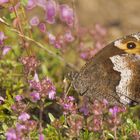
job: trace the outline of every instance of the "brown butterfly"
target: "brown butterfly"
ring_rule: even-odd
[[[116,104],[121,103],[125,105],[130,104],[128,105],[132,105],[139,104],[140,102],[140,33],[136,33],[124,37],[113,42],[108,45],[104,48],[91,59],[86,64],[81,70],[74,78],[72,82],[72,84],[75,90],[81,95],[88,96],[91,101],[95,99],[101,100],[105,98],[106,99],[112,104]]]

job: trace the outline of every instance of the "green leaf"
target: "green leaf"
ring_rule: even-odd
[[[108,136],[114,139],[114,137],[111,133],[107,133]]]
[[[38,122],[39,118],[37,116],[33,115],[32,114],[33,119],[37,120]]]
[[[4,122],[2,126],[2,127],[5,132],[8,128],[8,127]]]
[[[62,115],[59,120],[60,120],[61,123],[64,123],[65,121],[65,117],[66,116]]]
[[[21,0],[21,4],[24,6],[26,6],[28,2],[28,0]]]
[[[133,121],[129,118],[128,117],[127,122],[128,124],[133,125]]]
[[[48,115],[52,123],[55,119],[54,116],[50,113],[48,113]]]
[[[6,91],[7,101],[11,104],[15,103],[14,102],[14,101],[8,90]]]
[[[10,16],[11,19],[14,19],[16,17],[15,13],[11,13]]]
[[[48,102],[44,104],[44,107],[46,107],[52,104],[52,102]]]

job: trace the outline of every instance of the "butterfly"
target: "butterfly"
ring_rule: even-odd
[[[116,40],[105,47],[86,63],[80,71],[80,72],[75,75],[72,81],[72,84],[75,90],[81,95],[83,95],[87,97],[92,101],[95,99],[100,100],[106,99],[112,104],[113,104],[135,105],[140,103],[140,33],[133,33],[135,34],[128,35]]]

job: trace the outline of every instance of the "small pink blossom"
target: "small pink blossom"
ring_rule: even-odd
[[[16,125],[16,130],[20,133],[22,131],[27,129],[25,125],[19,124]]]
[[[62,48],[62,46],[57,40],[54,45],[54,47],[58,49]]]
[[[4,34],[4,33],[0,31],[0,45],[3,45],[3,41],[7,38]]]
[[[85,98],[84,96],[83,101],[81,108],[78,110],[81,112],[86,116],[90,113],[88,104],[89,102],[89,100],[86,96]]]
[[[39,82],[39,78],[37,73],[35,72],[33,80],[37,82]]]
[[[73,26],[74,22],[74,13],[73,9],[68,6],[69,5],[63,4],[61,5],[60,6],[60,18],[64,23],[65,21],[67,25],[72,26]]]
[[[49,24],[53,24],[55,22],[56,10],[57,9],[56,2],[53,0],[48,0],[46,6],[46,20]]]
[[[8,46],[4,46],[3,48],[2,46],[2,55],[5,56],[11,49],[12,48]]]
[[[28,0],[28,2],[26,8],[29,10],[34,9],[32,8],[36,7],[36,0]]]
[[[20,95],[17,95],[15,98],[16,101],[18,102],[22,100],[24,98]]]
[[[119,110],[118,106],[114,106],[114,107],[109,109],[109,111],[113,117],[117,117],[116,116],[119,111]]]
[[[0,106],[4,101],[5,99],[1,96],[0,97]]]
[[[36,4],[40,7],[42,7],[44,10],[46,8],[47,2],[46,0],[36,0]]]
[[[74,101],[76,99],[72,96],[68,96],[68,98],[70,101]]]
[[[71,32],[72,31],[68,31],[64,34],[64,38],[66,42],[73,42],[74,40],[74,38]]]
[[[54,47],[58,49],[62,48],[64,45],[65,41],[64,40],[64,36],[60,35],[58,36],[57,37],[57,38],[54,44]]]
[[[40,90],[41,92],[41,83],[39,82],[34,81],[36,80],[31,80],[30,82],[29,80],[30,88],[31,88],[39,92]]]
[[[28,113],[24,112],[18,117],[19,120],[24,122],[30,119],[30,115]]]
[[[37,26],[39,23],[39,18],[36,16],[35,16],[31,18],[30,23],[31,26]]]
[[[17,138],[15,129],[11,128],[9,129],[8,130],[6,133],[7,140],[17,140]]]
[[[53,34],[49,33],[48,34],[49,42],[52,46],[53,45],[55,44],[56,38]]]
[[[2,41],[7,38],[4,34],[4,33],[0,31],[0,40],[2,40]]]
[[[43,134],[40,134],[39,136],[39,140],[45,140],[45,138]]]
[[[28,57],[24,57],[20,58],[20,62],[22,63],[24,67],[25,73],[27,73],[27,74],[31,72],[36,72],[36,70],[40,64],[40,63],[36,58],[35,56],[26,56]]]
[[[52,101],[55,97],[56,91],[53,90],[49,92],[48,95],[49,99],[52,99]]]
[[[9,2],[9,0],[0,0],[0,5],[5,3]]]
[[[39,30],[44,33],[46,32],[46,27],[45,23],[40,23],[38,26]]]
[[[101,130],[102,120],[101,119],[97,117],[98,118],[94,118],[93,120],[94,128],[93,127],[94,131],[98,131]]]
[[[95,27],[95,32],[93,32],[94,36],[95,34],[98,35],[99,34],[101,36],[106,36],[107,31],[104,27],[99,24],[96,24]]]
[[[64,114],[73,113],[73,114],[76,113],[77,105],[76,106],[74,97],[70,96],[67,96],[61,99],[60,100],[59,102],[62,107],[63,107],[64,111],[63,112]]]
[[[34,102],[38,101],[39,99],[40,101],[40,94],[37,92],[33,92],[29,95],[31,96],[31,100]]]

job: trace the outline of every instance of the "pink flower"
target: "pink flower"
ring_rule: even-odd
[[[0,0],[0,5],[5,3],[9,2],[9,0]]]
[[[30,115],[28,113],[24,112],[18,117],[19,120],[24,122],[28,120],[29,118],[30,120]]]
[[[56,41],[54,45],[54,47],[58,49],[62,48],[62,46],[59,41]]]
[[[109,111],[113,117],[117,117],[116,116],[119,111],[119,110],[118,106],[114,106],[114,107],[109,109]]]
[[[89,52],[88,51],[84,51],[80,53],[80,57],[85,60],[89,59]]]
[[[72,26],[73,26],[74,22],[74,13],[73,9],[68,6],[69,5],[63,4],[61,5],[60,6],[60,18],[64,23],[65,21],[67,25]]]
[[[52,99],[52,101],[55,97],[56,92],[53,90],[49,92],[48,95],[49,99]]]
[[[25,125],[17,124],[16,126],[16,130],[20,133],[22,131],[27,129]]]
[[[52,45],[54,45],[56,40],[56,37],[52,34],[48,32],[49,43]]]
[[[45,140],[44,135],[42,134],[39,135],[39,140]]]
[[[93,121],[94,127],[94,131],[98,131],[101,130],[101,126],[102,122],[100,119],[101,118],[94,118]]]
[[[71,96],[67,96],[61,99],[60,100],[59,102],[62,107],[63,107],[64,111],[63,113],[66,114],[71,113],[75,114],[73,113],[76,113],[77,105],[76,106],[74,97]]]
[[[36,2],[38,6],[43,8],[44,10],[46,8],[47,2],[46,0],[36,0]]]
[[[74,41],[74,37],[72,35],[71,31],[67,31],[64,35],[64,38],[66,42],[73,42]]]
[[[37,82],[39,82],[39,78],[37,73],[35,71],[34,78],[33,80]]]
[[[30,82],[29,80],[30,88],[31,88],[39,92],[40,90],[41,92],[41,86],[40,82],[34,81],[36,80],[31,80]]]
[[[2,31],[1,33],[0,31],[0,45],[2,45],[4,40],[7,38]]]
[[[26,7],[29,11],[30,10],[35,7],[36,7],[36,0],[28,0],[28,2]]]
[[[85,97],[83,99],[82,107],[78,110],[81,112],[86,116],[90,113],[89,110],[89,105],[88,107],[89,99]]]
[[[49,0],[47,1],[46,10],[46,20],[49,24],[53,24],[55,22],[56,10],[57,7],[55,1],[53,0]]]
[[[89,110],[87,106],[88,105],[85,105],[81,107],[79,111],[82,112],[86,117],[89,113]]]
[[[58,35],[54,45],[55,48],[59,49],[63,47],[65,42],[64,40],[64,36],[60,35],[59,36]]]
[[[70,101],[74,101],[76,99],[72,96],[68,96],[68,98]]]
[[[12,129],[9,129],[6,133],[7,140],[17,140],[16,132],[15,129],[11,128]]]
[[[0,104],[2,104],[3,103],[5,99],[1,96],[0,97]]]
[[[2,46],[2,55],[5,56],[11,49],[12,48],[8,46],[4,46],[3,48]]]
[[[39,23],[39,18],[36,16],[32,17],[32,19],[30,21],[30,25],[33,26],[37,26]]]
[[[2,31],[1,33],[0,31],[0,40],[3,40],[7,38]]]
[[[38,25],[38,29],[39,28],[41,32],[45,33],[46,31],[46,27],[45,23],[41,23]]]
[[[22,100],[24,98],[20,95],[17,95],[15,98],[16,101],[18,102]]]
[[[24,66],[25,73],[36,72],[36,70],[40,64],[38,60],[37,60],[35,56],[28,56],[26,57],[22,57],[20,60],[21,62]]]
[[[35,102],[39,100],[40,100],[40,94],[37,92],[32,92],[30,95],[33,102]]]

